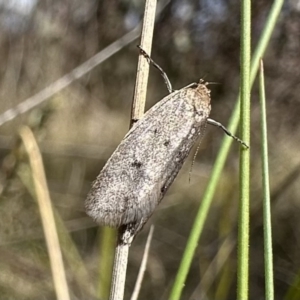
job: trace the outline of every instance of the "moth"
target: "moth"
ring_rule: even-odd
[[[143,55],[162,72],[168,87],[171,93],[156,104],[131,128],[107,162],[94,182],[88,195],[85,204],[87,214],[95,220],[98,224],[113,227],[130,226],[132,234],[139,232],[160,202],[173,182],[195,143],[204,134],[207,123],[222,127],[225,132],[245,145],[242,141],[231,135],[223,125],[209,118],[211,107],[211,99],[208,84],[201,80],[176,91],[172,91],[171,85],[166,75],[158,65],[141,49]]]

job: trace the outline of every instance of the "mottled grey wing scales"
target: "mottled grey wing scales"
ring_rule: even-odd
[[[135,223],[142,225],[151,215],[177,174],[197,138],[203,131],[210,109],[209,102],[205,103],[207,113],[203,114],[203,107],[194,101],[200,96],[191,88],[175,92],[166,97],[147,112],[141,120],[130,130],[106,164],[94,183],[86,201],[87,213],[100,224],[117,227],[124,224]]]

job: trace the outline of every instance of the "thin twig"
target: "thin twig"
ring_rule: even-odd
[[[20,134],[29,157],[37,198],[39,208],[44,232],[47,246],[49,254],[52,273],[57,299],[62,300],[69,300],[70,298],[62,256],[62,255],[57,232],[48,188],[45,174],[41,155],[39,151],[37,143],[31,130],[27,127],[22,127]]]
[[[13,119],[19,115],[24,113],[28,111],[48,99],[68,86],[76,80],[80,78],[89,72],[98,65],[119,51],[124,47],[136,39],[140,36],[140,24],[132,30],[119,39],[111,44],[107,47],[70,72],[48,86],[44,89],[33,96],[25,100],[19,104],[15,107],[8,110],[0,115],[0,126],[9,121]]]
[[[133,293],[131,297],[131,300],[137,300],[141,287],[142,282],[144,277],[145,272],[148,259],[148,256],[153,235],[154,227],[155,226],[151,225],[144,251],[143,257],[136,282],[135,287]]]
[[[110,300],[122,300],[124,296],[126,273],[128,258],[129,248],[134,237],[131,232],[130,228],[119,228],[118,235],[117,245],[114,262]],[[134,93],[131,120],[131,125],[137,120],[141,118],[144,112],[145,108],[146,95],[149,69],[149,65],[145,57],[141,54],[140,54],[138,63],[136,83]],[[150,54],[153,36],[155,17],[156,6],[157,0],[147,0],[145,6],[145,10],[140,44],[142,48]]]
[[[76,68],[56,81],[51,84],[47,87],[33,96],[25,100],[14,108],[9,109],[0,115],[0,126],[7,122],[28,111],[48,99],[68,86],[76,80],[80,78],[89,72],[94,68],[109,58],[129,44],[140,36],[141,24],[138,24],[135,28],[120,38]],[[165,7],[169,4],[170,0],[166,0],[161,2],[157,10],[157,15],[159,15]]]
[[[236,246],[236,242],[232,240],[234,239],[229,234],[222,243],[219,248],[218,252],[204,273],[201,277],[201,281],[189,299],[206,299],[205,295],[207,295],[217,275],[218,276],[226,262],[228,262],[228,258],[232,252],[234,247]]]

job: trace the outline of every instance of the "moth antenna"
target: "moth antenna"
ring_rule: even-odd
[[[249,146],[243,141],[231,133],[230,132],[225,126],[218,122],[212,119],[208,118],[207,121],[207,123],[220,128],[229,136],[236,140],[236,141],[240,143],[248,149],[249,149]]]
[[[158,69],[161,75],[164,79],[166,85],[169,92],[170,93],[174,92],[173,91],[171,83],[166,73],[151,57],[144,51],[140,45],[136,46],[139,48],[142,55],[147,59],[148,63],[153,65],[154,67]]]
[[[221,83],[217,82],[207,82],[204,84],[209,85],[221,85]]]

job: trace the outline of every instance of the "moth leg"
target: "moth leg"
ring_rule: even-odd
[[[218,127],[222,129],[226,134],[234,139],[243,145],[248,149],[249,147],[246,143],[237,137],[235,136],[231,133],[230,133],[226,127],[220,123],[212,119],[208,118],[207,121],[207,123]]]
[[[193,88],[197,88],[199,84],[195,82],[193,83],[192,83],[188,85],[185,87],[184,88],[184,89]]]
[[[163,77],[166,85],[169,92],[170,93],[174,92],[173,91],[172,86],[168,77],[165,71],[156,63],[154,61],[141,47],[140,45],[136,46],[139,48],[141,53],[147,60],[149,64],[151,64],[160,71],[161,76]]]
[[[119,228],[118,235],[118,239],[119,243],[125,245],[123,244],[131,245],[132,242],[138,233],[141,231],[148,219],[142,218],[140,218],[142,219],[136,222],[133,222],[125,224],[122,224]]]

